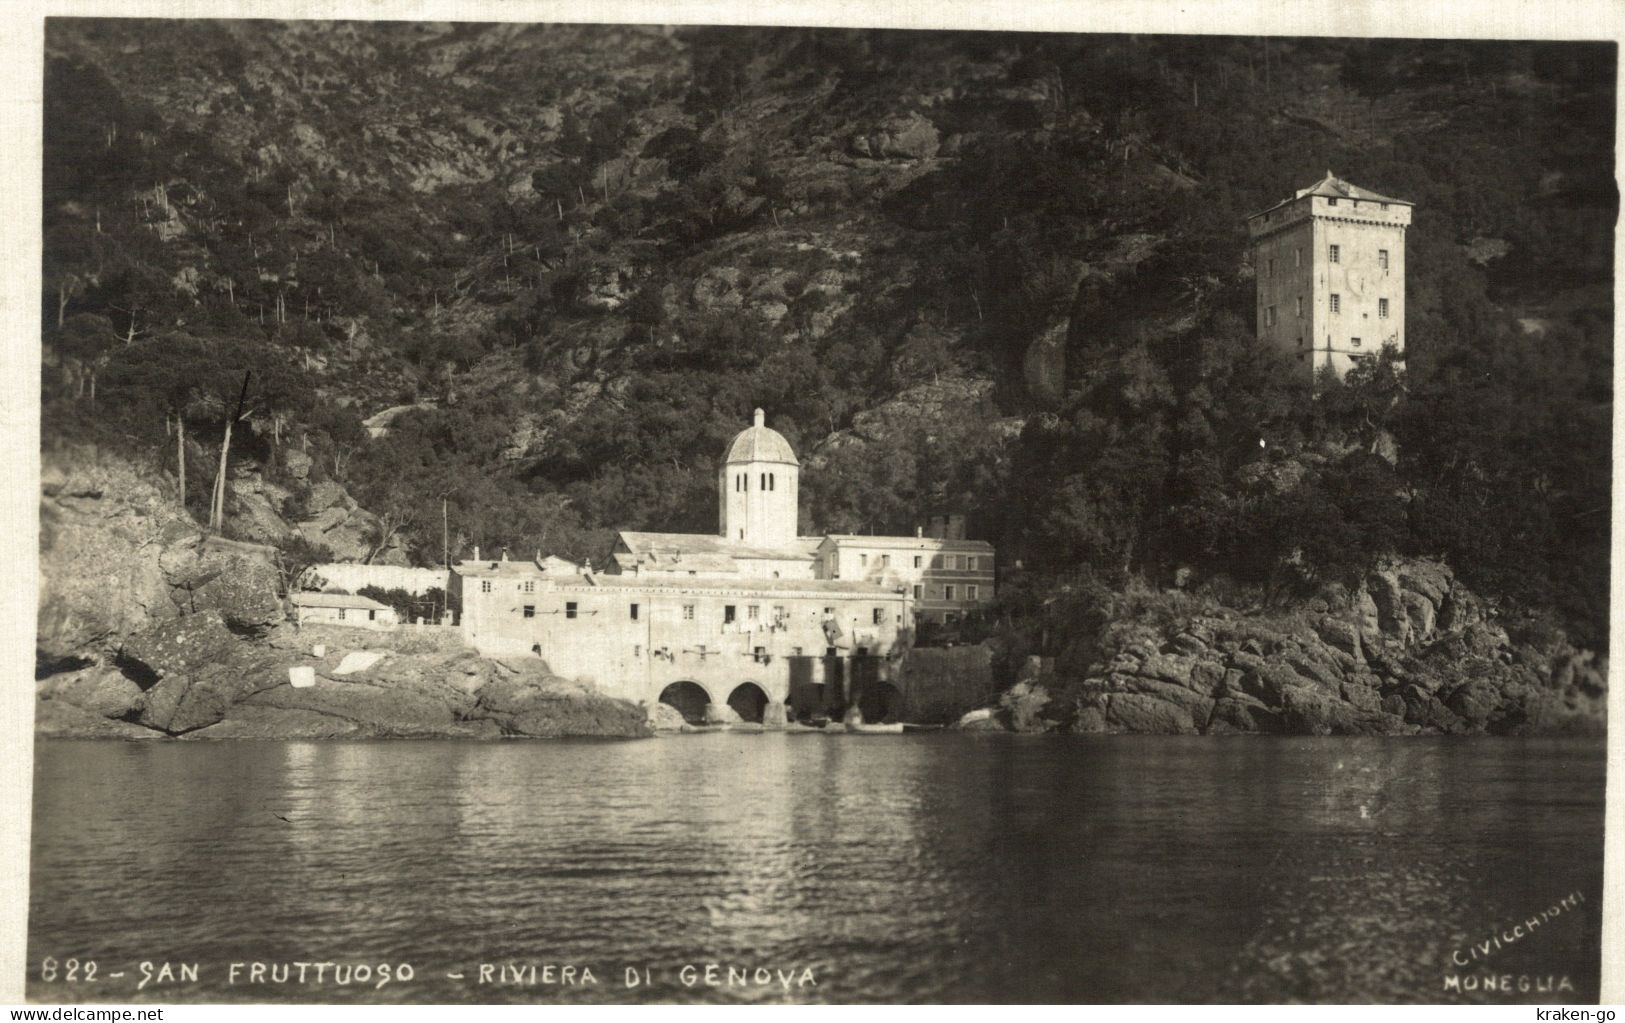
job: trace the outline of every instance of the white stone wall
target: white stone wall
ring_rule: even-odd
[[[447,589],[450,572],[445,569],[347,563],[329,563],[313,566],[311,574],[322,579],[322,591],[344,590],[353,593],[366,586],[375,586],[385,589],[402,589],[414,595],[421,595],[433,588]]]
[[[788,696],[791,656],[823,656],[830,645],[823,627],[827,608],[842,630],[834,645],[843,658],[861,648],[871,654],[901,653],[911,623],[907,598],[890,592],[867,595],[753,592],[747,588],[697,585],[690,588],[537,584],[533,593],[497,581],[488,594],[473,580],[465,580],[464,625],[470,643],[490,656],[542,656],[556,674],[590,684],[607,695],[654,703],[666,685],[683,679],[703,686],[715,702],[725,702],[736,686],[754,682],[775,702]],[[726,607],[733,606],[734,621],[726,622]]]

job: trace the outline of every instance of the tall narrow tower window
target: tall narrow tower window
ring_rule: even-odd
[[[1267,262],[1267,276],[1271,277],[1275,276],[1275,258],[1269,258]]]
[[[1378,253],[1378,261],[1380,269],[1387,270],[1389,267],[1389,253],[1387,249],[1380,249]]]
[[[1330,311],[1335,314],[1340,312],[1340,295],[1336,293],[1330,294]]]
[[[1336,244],[1329,245],[1329,259],[1330,263],[1336,264],[1340,263],[1340,246]]]
[[[1301,268],[1302,264],[1302,246],[1294,248],[1294,264],[1295,268]]]
[[[1303,317],[1303,299],[1301,295],[1296,297],[1296,315],[1299,319]]]
[[[760,487],[763,491],[767,489],[767,473],[760,473]]]
[[[1379,318],[1387,319],[1389,315],[1389,300],[1385,298],[1380,298],[1378,304]]]

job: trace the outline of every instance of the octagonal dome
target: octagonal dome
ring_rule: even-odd
[[[752,426],[740,432],[730,444],[725,457],[725,463],[769,462],[800,465],[788,441],[776,431],[764,425],[765,415],[761,408],[754,410],[754,421]]]

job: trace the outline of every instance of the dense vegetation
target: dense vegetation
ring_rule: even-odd
[[[1477,587],[1603,644],[1608,594],[1615,52],[1608,46],[697,29],[672,32],[557,27],[54,21],[47,32],[44,311],[46,437],[94,435],[178,472],[192,513],[231,533],[233,481],[217,482],[216,459],[228,420],[233,461],[291,489],[289,518],[313,483],[340,482],[427,564],[439,561],[444,500],[454,557],[474,545],[602,558],[614,529],[714,529],[715,458],[757,405],[803,454],[805,530],[900,530],[943,510],[963,511],[1002,550],[1007,613],[1033,620],[1077,613],[1075,594],[1141,577],[1162,585],[1180,569],[1267,601],[1353,575],[1387,553],[1443,554]],[[1386,360],[1312,400],[1251,340],[1252,290],[1243,221],[1327,170],[1418,204],[1409,237],[1408,349],[1402,374]],[[401,404],[386,436],[369,441],[361,419]],[[308,477],[284,472],[291,449],[312,456]]]

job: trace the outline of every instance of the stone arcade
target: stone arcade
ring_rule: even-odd
[[[594,685],[603,694],[648,704],[667,701],[692,721],[715,720],[723,703],[745,720],[776,724],[791,716],[836,713],[855,702],[871,720],[888,716],[897,691],[889,684],[920,620],[946,621],[992,602],[994,586],[993,548],[985,542],[965,540],[960,517],[941,518],[912,537],[797,536],[799,462],[784,436],[767,427],[759,408],[752,424],[732,441],[718,473],[719,531],[716,535],[622,532],[604,572],[552,558],[523,562],[477,559],[456,564],[451,585],[462,597],[464,635],[483,655],[497,657],[542,656],[554,673]]]

